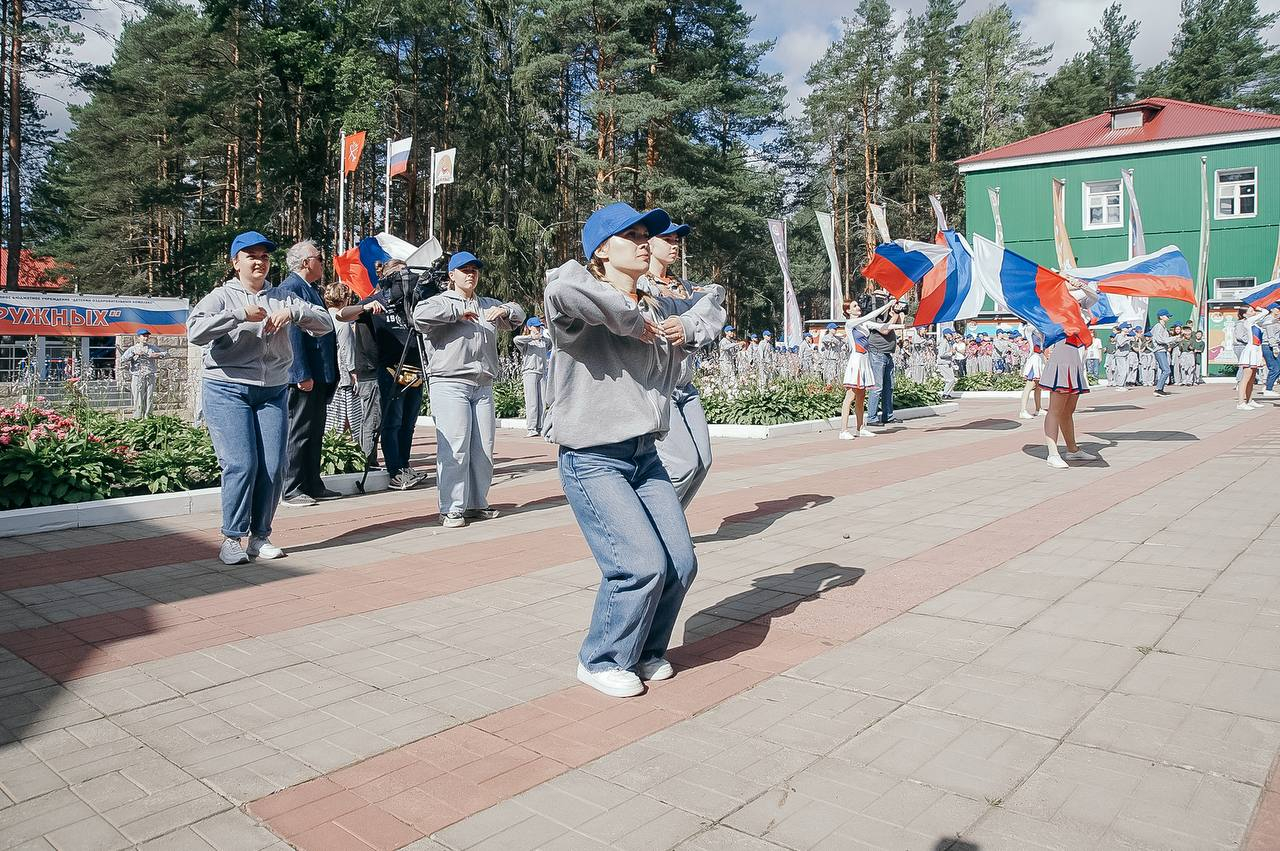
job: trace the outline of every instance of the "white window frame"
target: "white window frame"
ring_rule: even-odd
[[[1124,193],[1121,178],[1100,180],[1082,182],[1082,230],[1089,231],[1121,229],[1125,227]],[[1105,221],[1106,211],[1111,205],[1104,204],[1102,208],[1104,221],[1100,223],[1091,223],[1089,218],[1090,210],[1090,198],[1096,195],[1116,195],[1118,199],[1118,221],[1113,223]],[[1104,184],[1117,186],[1115,191],[1097,192],[1092,191],[1093,187],[1099,187]]]
[[[1213,278],[1213,296],[1214,300],[1227,299],[1236,299],[1237,292],[1249,289],[1257,285],[1257,278],[1252,276],[1226,276]],[[1227,287],[1227,292],[1223,292],[1223,282],[1248,282],[1235,286]]]
[[[1214,188],[1212,201],[1214,214],[1214,220],[1229,220],[1255,218],[1258,214],[1258,193],[1259,183],[1258,166],[1241,166],[1231,168],[1217,169],[1214,173]],[[1233,182],[1229,185],[1238,187],[1233,196],[1236,212],[1232,214],[1224,214],[1220,212],[1219,202],[1221,197],[1220,190],[1223,185],[1221,177],[1224,173],[1245,171],[1252,170],[1254,175],[1252,183],[1254,188],[1253,197],[1253,213],[1239,213],[1239,205],[1240,195],[1238,188],[1246,182]]]

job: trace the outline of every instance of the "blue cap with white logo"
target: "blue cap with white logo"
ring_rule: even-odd
[[[589,260],[593,257],[595,250],[611,237],[624,232],[636,224],[643,224],[650,236],[662,233],[671,223],[667,213],[658,208],[641,213],[625,202],[616,202],[594,212],[585,222],[582,233],[582,245],[585,257]]]
[[[542,327],[543,325],[542,321],[537,317],[532,317],[527,320],[526,325],[529,327]]]

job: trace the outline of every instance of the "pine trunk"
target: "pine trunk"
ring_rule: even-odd
[[[22,244],[22,202],[20,180],[21,146],[21,95],[23,4],[22,0],[12,0],[9,73],[8,172],[8,195],[9,229],[6,271],[6,289],[18,290]]]

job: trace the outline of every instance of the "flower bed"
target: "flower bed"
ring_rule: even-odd
[[[136,421],[82,408],[58,411],[38,398],[35,404],[20,403],[11,408],[0,408],[0,510],[73,503],[138,494],[176,492],[217,486],[220,482],[220,469],[207,430],[171,416],[156,416]],[[363,468],[363,457],[348,435],[326,435],[323,460],[324,473],[354,472]]]
[[[750,385],[727,391],[714,384],[700,388],[701,401],[709,424],[770,425],[826,419],[839,415],[845,392],[843,385],[829,385],[806,379],[776,379],[760,389]],[[895,409],[926,407],[940,403],[941,382],[936,378],[922,384],[899,374],[894,381],[893,405]]]

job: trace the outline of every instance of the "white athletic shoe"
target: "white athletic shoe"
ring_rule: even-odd
[[[847,430],[842,430],[839,435],[839,439],[844,440],[851,440],[855,439],[855,434]]]
[[[1270,398],[1274,398],[1280,395],[1277,391],[1273,390],[1266,390],[1264,389],[1261,394],[1262,396]]]
[[[1069,451],[1062,456],[1065,460],[1089,462],[1099,460],[1099,456],[1084,450],[1078,450],[1073,452]]]
[[[1246,404],[1251,409],[1259,409],[1265,407],[1265,406],[1255,401],[1252,400]]]
[[[644,690],[643,684],[638,676],[633,672],[619,668],[610,669],[598,672],[591,672],[579,662],[577,670],[577,679],[600,692],[609,696],[622,698],[635,696],[641,694]]]
[[[1042,417],[1047,416],[1047,408],[1042,408],[1037,412],[1036,417]]]
[[[220,561],[227,565],[234,565],[248,563],[249,557],[245,552],[242,547],[239,539],[231,538],[225,538],[220,548],[219,557]]]
[[[285,552],[280,548],[274,545],[266,538],[251,537],[246,551],[248,556],[254,558],[260,558],[269,560],[281,558],[285,556]]]
[[[1245,403],[1241,403],[1236,406],[1236,410],[1244,411],[1248,411],[1255,410],[1249,404]]]
[[[879,436],[874,432],[868,429],[864,428],[857,432],[857,436],[862,437],[874,437]]]
[[[675,674],[673,666],[664,658],[639,663],[634,671],[642,681],[658,681],[672,679]]]
[[[1035,419],[1036,415],[1023,409],[1019,413],[1018,418],[1028,420]]]
[[[1069,466],[1061,456],[1055,453],[1048,456],[1047,459],[1047,465],[1052,468],[1059,469],[1065,469]]]

